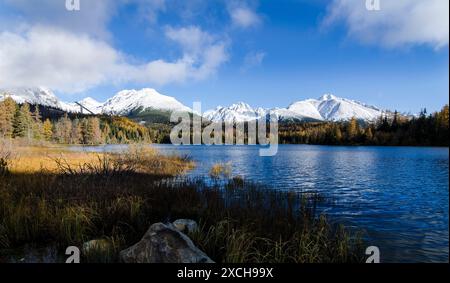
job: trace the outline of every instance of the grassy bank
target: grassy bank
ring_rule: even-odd
[[[360,239],[339,226],[329,224],[325,217],[316,215],[314,209],[320,197],[316,195],[304,195],[271,190],[235,177],[230,177],[222,182],[207,183],[200,179],[191,180],[181,175],[193,165],[187,158],[161,156],[157,152],[136,150],[125,154],[104,154],[87,161],[74,164],[62,158],[49,158],[49,163],[54,162],[52,170],[41,168],[33,170],[8,170],[8,164],[0,177],[0,258],[8,262],[8,253],[26,245],[41,247],[54,246],[58,253],[64,253],[65,247],[72,245],[81,247],[84,242],[93,239],[104,239],[106,248],[100,252],[83,253],[83,261],[117,261],[118,251],[137,242],[152,223],[170,221],[180,218],[190,218],[200,223],[200,229],[189,237],[216,262],[350,262],[361,261]]]

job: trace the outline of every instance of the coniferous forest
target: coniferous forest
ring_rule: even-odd
[[[86,115],[69,113],[56,109],[33,105],[26,103],[19,105],[12,99],[8,98],[0,103],[0,137],[7,138],[20,138],[29,141],[36,140],[64,144],[80,144],[93,145],[111,143],[150,142],[149,132],[147,128],[129,119],[124,117],[97,115]]]
[[[26,103],[19,105],[9,97],[0,103],[0,137],[7,138],[20,138],[28,140],[38,140],[64,144],[85,144],[89,145],[139,142],[170,143],[169,135],[173,125],[167,122],[153,122],[147,121],[144,126],[131,118],[115,116],[99,115],[88,115],[69,113],[56,109]],[[408,118],[397,113],[389,116],[382,116],[376,121],[372,123],[367,123],[354,119],[344,122],[280,122],[279,127],[279,144],[352,145],[415,146],[449,146],[449,106],[445,105],[439,112],[429,114],[423,109],[419,115],[412,118]]]
[[[352,119],[348,122],[335,123],[331,122],[319,123],[291,123],[281,124],[279,128],[279,141],[283,144],[309,144],[332,145],[371,145],[414,146],[449,146],[449,106],[446,105],[438,112],[427,114],[426,110],[422,110],[418,117],[408,118],[401,116],[396,112],[389,119],[387,116],[381,117],[374,123],[368,124],[359,122],[355,119]]]

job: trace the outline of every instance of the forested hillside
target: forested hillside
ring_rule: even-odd
[[[320,123],[289,123],[280,125],[279,130],[279,143],[307,144],[348,145],[391,145],[395,146],[399,145],[410,146],[449,146],[449,106],[446,105],[438,112],[427,114],[426,110],[421,111],[420,115],[411,119],[407,119],[395,113],[392,118],[385,117],[381,117],[374,123],[369,124],[359,123],[356,119],[352,119],[348,122],[342,123],[334,123],[330,122]]]
[[[17,138],[24,139],[29,141],[36,140],[52,142],[64,144],[87,144],[92,145],[108,143],[113,143],[150,142],[149,130],[145,127],[127,118],[123,117],[75,114],[69,113],[53,108],[34,105],[30,105],[26,103],[19,105],[12,99],[8,98],[0,103],[0,138]]]

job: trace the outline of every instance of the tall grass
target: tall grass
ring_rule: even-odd
[[[276,191],[248,182],[241,178],[232,178],[222,183],[208,183],[200,179],[178,178],[176,182],[171,179],[191,166],[190,161],[182,158],[163,157],[151,152],[145,154],[113,155],[107,154],[99,158],[98,163],[74,167],[59,159],[59,172],[12,173],[0,176],[0,250],[16,248],[26,244],[33,244],[42,246],[55,245],[62,251],[69,245],[82,246],[84,242],[93,239],[102,239],[107,243],[100,249],[94,249],[83,255],[84,261],[105,262],[118,261],[117,252],[139,240],[152,223],[173,221],[179,218],[189,218],[200,222],[200,229],[188,236],[216,262],[352,262],[361,260],[360,239],[341,227],[329,224],[325,217],[316,214],[315,208],[321,197],[314,194],[309,195]]]
[[[232,170],[231,163],[215,163],[211,168],[209,172],[209,175],[212,179],[217,180],[221,178],[226,178],[226,179],[230,178],[232,174]]]
[[[12,153],[11,144],[6,140],[4,140],[0,138],[0,176],[3,175],[7,174],[9,172],[9,168],[12,157]]]
[[[139,173],[148,174],[154,176],[167,177],[171,177],[182,174],[193,167],[194,163],[187,157],[173,156],[164,156],[157,153],[157,151],[151,148],[133,145],[126,152],[114,153],[98,154],[95,160],[91,160],[88,162],[80,163],[75,165],[62,156],[52,159],[56,164],[58,169],[58,173],[66,175],[96,175],[102,177],[121,176]]]

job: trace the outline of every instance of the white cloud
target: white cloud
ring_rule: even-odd
[[[213,40],[211,36],[198,28],[172,29],[166,34],[169,38],[182,45],[183,54],[180,59],[170,62],[160,59],[139,64],[129,63],[128,56],[116,50],[106,42],[84,35],[80,35],[60,29],[43,26],[36,26],[20,33],[0,32],[0,85],[5,88],[16,87],[46,86],[55,90],[66,92],[79,92],[104,83],[112,83],[135,82],[161,85],[170,83],[204,79],[216,72],[217,68],[227,60],[226,45],[222,42]],[[200,35],[193,40],[183,36],[189,34]]]
[[[131,4],[135,6],[139,18],[146,20],[152,24],[157,23],[158,13],[166,10],[166,0],[81,0],[80,11],[66,11],[65,0],[0,0],[0,7],[12,8],[15,15],[9,17],[9,25],[20,24],[26,23],[26,25],[32,26],[39,25],[52,26],[78,33],[85,33],[98,38],[105,39],[110,39],[112,36],[107,26],[111,19],[117,13],[118,9],[126,5]]]
[[[242,71],[246,71],[252,68],[257,67],[261,65],[263,61],[266,56],[266,53],[264,52],[259,51],[257,52],[251,52],[247,54],[246,55],[244,59],[243,65],[241,69]]]
[[[241,28],[248,28],[258,26],[262,21],[259,15],[254,11],[248,7],[244,6],[235,6],[229,8],[230,17],[231,17],[233,25],[234,25]]]
[[[0,0],[0,9],[6,9],[0,20],[0,84],[2,88],[19,87],[46,86],[55,90],[68,93],[81,92],[93,87],[103,84],[137,83],[159,85],[205,79],[215,74],[220,66],[228,60],[227,42],[204,31],[199,27],[191,26],[178,28],[168,27],[162,29],[163,35],[180,47],[181,53],[179,57],[172,60],[161,58],[150,58],[139,61],[130,54],[125,54],[113,47],[113,35],[108,29],[108,24],[120,7],[131,4],[137,8],[137,18],[145,20],[151,25],[158,23],[158,14],[172,8],[166,0],[109,0],[81,1],[81,11],[72,12],[65,10],[65,0]]]
[[[195,72],[192,72],[191,77],[198,79],[203,79],[214,73],[219,66],[228,60],[228,55],[226,51],[226,43],[216,39],[208,33],[203,31],[198,27],[193,26],[176,29],[171,27],[166,28],[166,35],[167,37],[180,45],[183,51],[183,62],[191,62],[193,68],[195,68]]]
[[[213,40],[212,36],[206,32],[202,31],[199,27],[193,26],[188,27],[184,27],[177,29],[172,27],[168,27],[165,29],[165,33],[168,38],[180,44],[186,52],[198,54],[202,50],[204,46],[212,45]]]
[[[103,42],[84,36],[79,36],[60,30],[44,27],[35,27],[23,33],[19,34],[7,32],[0,33],[0,84],[4,87],[18,87],[47,86],[56,90],[72,92],[81,91],[106,80],[119,65],[121,60],[121,55],[115,50]]]
[[[4,3],[5,7],[11,7],[16,15],[10,19],[13,23],[16,22],[25,23],[30,26],[39,25],[49,25],[79,33],[87,33],[93,36],[105,39],[110,37],[110,34],[106,27],[110,19],[116,12],[118,5],[127,0],[118,0],[120,1],[109,0],[81,1],[81,10],[75,12],[66,10],[65,4],[65,0],[0,0],[0,7]]]
[[[154,24],[157,22],[158,18],[158,14],[161,12],[166,11],[167,7],[166,6],[166,0],[121,0],[126,2],[133,2],[131,1],[137,2],[140,15],[143,19],[147,20],[150,24]]]
[[[449,40],[449,0],[380,0],[380,11],[367,11],[365,1],[351,0],[334,0],[328,8],[328,13],[323,23],[326,26],[342,21],[347,25],[348,29],[349,35],[367,43],[378,44],[388,47],[398,47],[406,45],[427,45],[437,49],[448,46]]]

